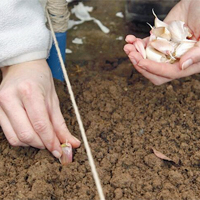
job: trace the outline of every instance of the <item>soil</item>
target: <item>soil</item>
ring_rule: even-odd
[[[106,70],[102,69],[96,70],[83,65],[78,71],[74,68],[69,69],[70,78],[83,121],[104,191],[107,200],[120,199],[128,200],[135,199],[186,199],[197,200],[200,196],[200,116],[200,76],[198,75],[179,80],[160,86],[155,86],[136,72],[130,77],[121,77],[113,74],[117,69]],[[10,146],[1,131],[0,140],[0,199],[62,199],[77,200],[98,199],[98,196],[86,155],[84,145],[74,151],[74,159],[72,163],[64,167],[45,150],[39,150],[32,148],[14,148]],[[56,85],[63,113],[69,128],[74,135],[81,139],[78,127],[71,103],[64,84],[56,80]],[[154,155],[152,147],[171,158],[174,162],[162,160]]]
[[[166,200],[200,200],[200,81],[200,75],[195,75],[156,87],[134,70],[125,55],[121,53],[118,57],[103,59],[106,55],[86,60],[67,60],[67,69],[76,99],[83,121],[89,143],[101,181],[106,200],[149,200],[153,199]],[[99,199],[83,143],[80,148],[74,150],[73,163],[63,167],[47,150],[40,150],[33,148],[11,147],[0,130],[0,199],[9,200],[33,200],[37,199],[46,200],[95,200]],[[80,132],[65,84],[55,80],[56,87],[62,111],[68,127],[73,134],[81,140]],[[162,160],[153,153],[153,148],[169,157],[173,161]]]

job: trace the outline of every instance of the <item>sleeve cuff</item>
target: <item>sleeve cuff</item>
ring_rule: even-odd
[[[48,51],[40,51],[38,52],[34,52],[26,54],[11,58],[7,60],[5,60],[2,62],[0,62],[0,67],[10,66],[12,65],[21,63],[30,61],[34,60],[45,59],[48,57]]]

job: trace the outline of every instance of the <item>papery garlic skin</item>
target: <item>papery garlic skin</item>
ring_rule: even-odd
[[[62,155],[60,159],[59,160],[62,165],[66,165],[72,162],[72,158],[73,156],[72,151],[72,147],[70,143],[67,142],[61,145],[62,151]]]
[[[164,22],[158,19],[158,18],[153,9],[152,8],[152,12],[155,17],[154,24],[154,25],[156,28],[161,27],[169,27],[167,26],[169,25]]]
[[[169,40],[171,40],[171,34],[169,30],[165,27],[159,27],[157,28],[153,28],[151,34],[155,35],[155,37],[159,37]]]

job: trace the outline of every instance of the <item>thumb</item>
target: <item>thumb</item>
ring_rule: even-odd
[[[192,48],[186,53],[181,57],[180,62],[180,66],[183,71],[185,69],[192,65],[197,63],[200,62],[200,42],[197,42],[193,48]]]

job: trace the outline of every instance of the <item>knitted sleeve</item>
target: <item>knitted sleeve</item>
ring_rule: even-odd
[[[28,61],[40,59],[47,58],[49,51],[51,47],[51,36],[49,31],[45,25],[45,16],[43,8],[38,0],[0,0],[0,67],[2,67],[20,63]]]

